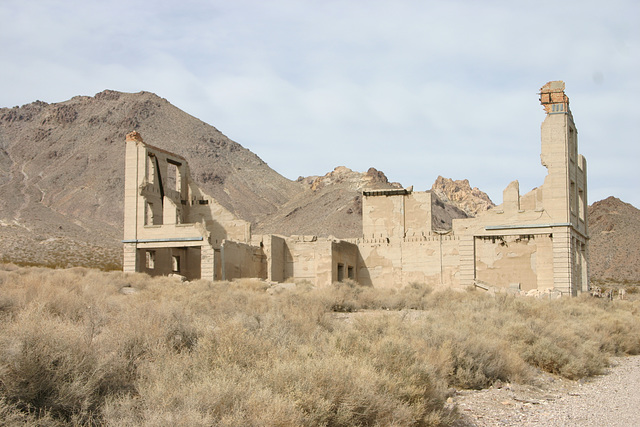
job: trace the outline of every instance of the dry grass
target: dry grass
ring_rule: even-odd
[[[600,373],[611,355],[640,353],[640,302],[599,300],[583,298],[549,301],[489,295],[479,292],[434,292],[416,283],[401,291],[370,289],[349,282],[318,290],[305,286],[269,295],[263,282],[247,280],[232,283],[197,281],[183,284],[171,279],[82,269],[55,270],[5,266],[0,272],[0,415],[9,425],[189,425],[263,425],[302,426],[447,425],[457,418],[455,411],[444,404],[451,388],[485,388],[497,380],[527,382],[536,368],[574,378]],[[122,289],[135,288],[134,294],[123,294]]]

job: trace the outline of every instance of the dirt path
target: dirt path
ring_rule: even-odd
[[[606,374],[584,381],[574,382],[543,374],[535,386],[505,385],[479,391],[464,391],[457,394],[453,399],[464,418],[458,426],[631,426],[640,425],[640,356],[612,359],[612,366]]]

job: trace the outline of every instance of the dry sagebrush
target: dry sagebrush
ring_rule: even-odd
[[[304,286],[269,295],[266,283],[256,281],[179,283],[171,279],[80,269],[58,270],[6,267],[0,273],[0,415],[18,425],[282,425],[443,425],[451,423],[457,414],[444,404],[451,387],[483,388],[497,381],[527,381],[536,367],[574,379],[600,373],[611,355],[640,353],[638,304],[627,301],[610,303],[581,298],[547,301],[499,296],[492,298],[480,292],[434,292],[416,283],[400,291],[370,289],[346,282],[323,290]],[[137,290],[132,294],[121,293],[123,287]]]

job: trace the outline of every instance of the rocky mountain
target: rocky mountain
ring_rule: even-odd
[[[452,204],[456,206],[466,213],[470,217],[476,216],[480,212],[490,209],[495,206],[487,194],[483,192],[476,187],[471,188],[468,179],[460,180],[453,180],[449,178],[444,178],[439,175],[431,189],[443,202]]]
[[[67,263],[115,268],[120,265],[123,209],[124,137],[129,131],[138,130],[148,143],[179,153],[189,159],[192,175],[201,187],[237,215],[250,221],[277,211],[279,207],[304,190],[302,185],[282,177],[258,157],[211,126],[185,113],[158,96],[147,92],[131,94],[106,90],[92,97],[78,96],[62,103],[50,104],[38,101],[19,107],[0,109],[0,198],[3,202],[0,206],[0,259],[51,265]]]
[[[590,273],[593,281],[604,283],[608,282],[640,284],[640,242],[638,238],[640,234],[640,210],[633,206],[614,197],[610,197],[590,205],[588,210],[590,241],[589,257],[590,261]]]

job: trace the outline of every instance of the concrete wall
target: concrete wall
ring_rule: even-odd
[[[166,275],[174,273],[185,276],[188,280],[192,280],[200,278],[201,270],[201,251],[200,247],[194,247],[172,248],[161,247],[159,248],[150,248],[138,249],[138,267],[137,271],[146,273],[152,276]]]
[[[307,280],[316,285],[324,285],[331,282],[331,242],[325,239],[318,241],[315,236],[292,236],[286,239],[286,243],[284,249],[284,280],[292,279],[297,280]]]
[[[460,285],[459,273],[460,261],[459,239],[455,236],[447,235],[437,235],[423,238],[409,238],[399,243],[387,242],[383,240],[368,240],[364,239],[357,244],[361,259],[358,272],[358,281],[365,286],[400,288],[411,282],[422,283],[436,286],[443,285],[456,286]]]
[[[363,235],[367,238],[371,239],[384,238],[402,238],[404,234],[404,196],[400,195],[390,195],[392,196],[381,195],[371,196],[363,195]]]
[[[266,258],[267,280],[275,282],[283,282],[285,279],[285,238],[281,236],[271,235],[265,235],[261,236],[254,236],[251,243],[255,246],[262,246]]]
[[[413,192],[405,197],[405,217],[404,236],[409,237],[427,235],[431,232],[432,224],[432,196],[430,192]]]
[[[542,289],[553,288],[553,256],[552,239],[549,234],[542,234],[534,235],[521,234],[517,235],[479,236],[475,237],[476,268],[476,280],[481,283],[500,288],[527,291],[534,289]]]
[[[226,240],[222,244],[221,252],[222,264],[222,280],[230,280],[240,278],[256,278],[267,279],[266,257],[260,247],[253,246],[245,243]]]
[[[191,279],[202,277],[212,280],[222,278],[222,264],[219,250],[224,239],[235,239],[247,243],[250,238],[250,224],[236,217],[211,198],[202,193],[190,178],[188,163],[183,157],[144,143],[138,132],[131,132],[126,139],[125,202],[124,233],[124,271],[144,271],[150,274],[167,274],[173,272],[171,265],[175,256],[180,259],[180,273]],[[152,269],[146,268],[148,251],[152,251],[157,259],[156,267]]]
[[[364,193],[363,200],[363,235],[365,239],[402,239],[406,236],[417,236],[428,235],[432,229],[432,200],[430,192],[414,192],[410,190],[400,190],[394,191],[390,190],[377,192],[373,191]]]

